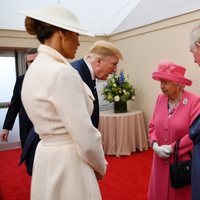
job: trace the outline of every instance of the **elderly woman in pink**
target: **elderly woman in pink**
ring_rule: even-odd
[[[200,98],[196,95],[184,89],[186,85],[189,86],[193,83],[184,76],[186,69],[170,61],[163,61],[158,64],[157,70],[152,75],[154,80],[160,81],[160,86],[162,93],[158,96],[152,117],[149,126],[149,134],[150,142],[154,151],[152,166],[148,191],[148,200],[191,200],[191,187],[187,186],[179,189],[175,189],[171,187],[170,172],[169,168],[170,164],[174,162],[174,158],[173,149],[176,141],[181,138],[179,150],[179,160],[185,160],[189,159],[189,155],[188,151],[192,150],[192,142],[189,137],[189,128],[193,121],[198,115],[200,111]]]

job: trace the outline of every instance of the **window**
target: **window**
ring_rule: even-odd
[[[16,79],[16,63],[15,54],[14,50],[13,52],[0,51],[0,128],[1,130],[3,127],[3,125],[7,111],[7,108],[4,108],[4,105],[1,109],[1,105],[2,105],[8,104],[5,102],[10,102],[12,96],[15,83]],[[15,147],[20,145],[19,140],[19,129],[18,116],[15,122],[15,123],[11,132],[9,135],[8,143],[4,143],[0,141],[0,150],[3,150],[11,148],[10,143],[14,144],[14,148]]]
[[[0,102],[9,102],[11,98],[14,86],[16,79],[16,71],[15,60],[15,56],[14,52],[0,52]]]

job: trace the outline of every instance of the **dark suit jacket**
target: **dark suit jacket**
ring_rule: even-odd
[[[21,99],[21,92],[24,75],[22,75],[18,77],[15,84],[13,92],[13,95],[11,99],[11,103],[8,109],[3,126],[3,129],[12,130],[14,123],[18,113],[19,113],[19,121],[20,127],[19,125],[20,131],[20,139],[22,147],[23,147],[24,143],[29,132],[33,126],[32,123],[28,117],[23,106]]]
[[[88,86],[91,90],[95,98],[94,105],[94,109],[91,118],[93,125],[97,128],[98,128],[99,122],[99,104],[98,97],[96,89],[96,85],[92,79],[90,71],[87,65],[84,60],[85,59],[81,59],[76,61],[75,61],[70,64],[79,72],[79,73],[82,79]]]

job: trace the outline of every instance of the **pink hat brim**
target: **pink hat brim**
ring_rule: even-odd
[[[167,80],[175,82],[189,86],[193,85],[192,84],[192,81],[188,79],[182,77],[171,75],[173,74],[168,74],[160,72],[155,72],[152,74],[152,78],[155,80],[158,80],[159,81],[163,79],[163,80]]]

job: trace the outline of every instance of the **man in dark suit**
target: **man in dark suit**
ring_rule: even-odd
[[[27,116],[27,115],[21,101],[21,90],[24,77],[24,75],[20,75],[22,76],[17,77],[17,79],[14,87],[13,94],[10,105],[7,112],[4,122],[3,127],[1,140],[4,141],[8,141],[9,130],[12,130],[15,120],[18,114],[19,114],[19,130],[20,140],[22,148],[23,148],[24,143],[28,133],[33,126],[32,123]]]
[[[103,40],[99,40],[94,43],[86,54],[84,58],[78,60],[71,63],[71,64],[79,73],[82,79],[88,86],[91,90],[95,98],[94,105],[94,109],[91,118],[93,125],[97,128],[98,128],[99,122],[99,106],[98,97],[97,93],[95,80],[96,78],[100,80],[106,80],[109,74],[110,74],[117,71],[117,66],[119,62],[120,59],[122,59],[122,55],[118,48],[111,43]]]
[[[9,107],[4,121],[3,128],[2,132],[0,133],[1,137],[1,141],[6,142],[8,141],[9,130],[12,130],[15,121],[18,113],[19,115],[19,120],[20,138],[21,146],[23,151],[20,159],[20,163],[19,166],[24,160],[27,169],[27,173],[31,176],[34,156],[36,147],[39,140],[39,139],[38,135],[34,132],[34,134],[29,134],[33,132],[33,125],[28,116],[27,115],[21,100],[21,90],[24,77],[24,75],[20,75],[22,76],[17,77],[13,92],[13,96],[12,96],[10,105]],[[29,66],[34,60],[37,55],[37,49],[35,48],[31,48],[26,51],[26,64],[27,70]],[[28,136],[31,135],[31,141],[30,139],[28,140],[30,149],[28,152],[26,151],[27,147],[26,146]],[[26,153],[26,157],[25,159],[25,155]]]
[[[11,102],[9,107],[4,121],[3,128],[2,132],[0,133],[1,137],[1,141],[6,142],[8,141],[9,130],[12,130],[15,120],[19,112],[19,121],[20,127],[19,125],[20,131],[20,140],[22,148],[23,148],[24,143],[29,132],[33,126],[26,113],[21,100],[21,90],[24,77],[24,75],[22,75],[18,77],[17,78],[14,88],[13,93],[12,99],[11,97]],[[28,49],[26,52],[26,60],[27,68],[30,64],[35,58],[37,54],[37,49],[33,48],[35,49]]]

